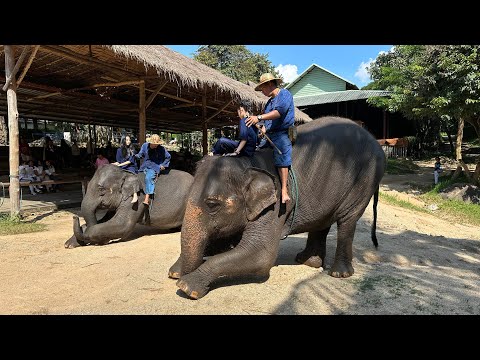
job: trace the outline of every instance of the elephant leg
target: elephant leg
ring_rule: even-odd
[[[306,247],[303,251],[297,254],[295,260],[299,263],[316,268],[324,267],[325,263],[326,247],[326,239],[330,229],[330,225],[328,228],[318,231],[313,231],[309,232]]]
[[[279,245],[279,234],[274,233],[272,237],[261,239],[253,237],[255,244],[249,243],[242,241],[232,250],[213,256],[209,258],[193,272],[181,276],[176,285],[186,294],[191,298],[198,299],[204,296],[208,293],[211,283],[221,277],[233,277],[250,275],[263,276],[268,277],[277,257]],[[252,237],[244,233],[243,239]],[[263,232],[268,233],[268,229]]]
[[[114,216],[110,221],[93,225],[85,228],[85,230],[77,235],[77,231],[76,233],[77,241],[81,241],[92,244],[103,245],[107,243],[111,240],[119,238],[124,239],[133,231],[135,224],[137,219],[130,219],[125,221],[125,219]]]
[[[344,222],[338,222],[337,233],[337,245],[334,262],[330,270],[329,274],[334,277],[348,277],[354,274],[354,270],[352,264],[352,248],[353,240],[357,222],[356,218],[351,218]]]
[[[180,255],[176,262],[171,266],[168,272],[168,277],[174,279],[178,279],[180,278],[181,270],[181,255]]]

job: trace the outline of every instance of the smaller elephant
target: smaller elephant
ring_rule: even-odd
[[[155,190],[155,198],[150,208],[142,203],[144,197],[143,193],[138,197],[138,201],[132,203],[133,195],[145,188],[144,173],[134,175],[112,164],[101,167],[97,170],[89,183],[86,193],[81,205],[81,212],[87,223],[81,227],[78,216],[73,216],[73,225],[74,235],[65,244],[65,248],[73,248],[89,244],[105,244],[114,239],[125,239],[131,234],[136,223],[141,222],[145,215],[148,224],[161,230],[181,228],[186,206],[186,200],[193,181],[193,176],[187,172],[176,170],[171,170],[166,174],[161,174],[158,178]],[[96,210],[108,210],[103,218],[97,221]]]

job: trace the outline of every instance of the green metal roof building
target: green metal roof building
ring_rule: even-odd
[[[312,64],[293,81],[285,87],[293,94],[295,106],[296,106],[314,119],[322,116],[333,115],[350,118],[365,127],[378,139],[404,136],[409,134],[414,130],[409,128],[410,123],[406,121],[400,114],[388,113],[367,104],[366,99],[378,96],[389,96],[390,92],[382,90],[360,90],[355,84],[316,64]]]

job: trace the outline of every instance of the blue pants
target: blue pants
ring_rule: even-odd
[[[152,169],[147,169],[149,168],[145,169],[144,168],[145,178],[145,188],[146,194],[154,194],[155,188],[155,184],[154,180],[155,180],[157,173]]]
[[[213,154],[218,155],[222,155],[228,153],[233,153],[236,148],[238,147],[239,143],[239,142],[225,137],[221,137],[216,143],[213,148]]]
[[[273,149],[274,155],[274,163],[276,167],[289,167],[292,162],[291,154],[292,150],[292,144],[289,138],[288,134],[288,130],[284,130],[286,131],[275,132],[271,134],[267,133],[272,141],[280,150],[282,152],[281,156],[276,149]]]

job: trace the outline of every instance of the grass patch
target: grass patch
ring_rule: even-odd
[[[424,208],[413,204],[407,201],[400,199],[396,196],[385,193],[381,191],[379,193],[380,200],[381,199],[385,202],[391,205],[397,206],[412,210],[430,213],[432,212]]]
[[[434,211],[429,210],[428,208],[415,205],[405,200],[400,199],[396,196],[380,192],[379,195],[382,201],[392,205],[402,207],[407,209],[431,214],[438,217],[446,220],[480,226],[480,205],[476,204],[468,203],[462,201],[456,200],[443,199],[439,194],[441,191],[454,183],[461,183],[466,181],[466,178],[460,177],[453,181],[451,180],[451,176],[441,177],[442,180],[438,184],[433,187],[427,188],[423,188],[424,193],[418,197],[421,201],[425,202],[427,206],[433,204],[437,205],[438,209]]]
[[[12,217],[9,215],[0,215],[0,235],[11,235],[29,233],[43,231],[48,227],[44,224],[40,224],[36,223],[23,222],[19,217]]]
[[[414,173],[420,169],[420,167],[414,163],[413,162],[412,160],[404,159],[399,158],[399,159],[392,158],[388,158],[387,161],[386,168],[385,172],[388,174],[399,174]]]

